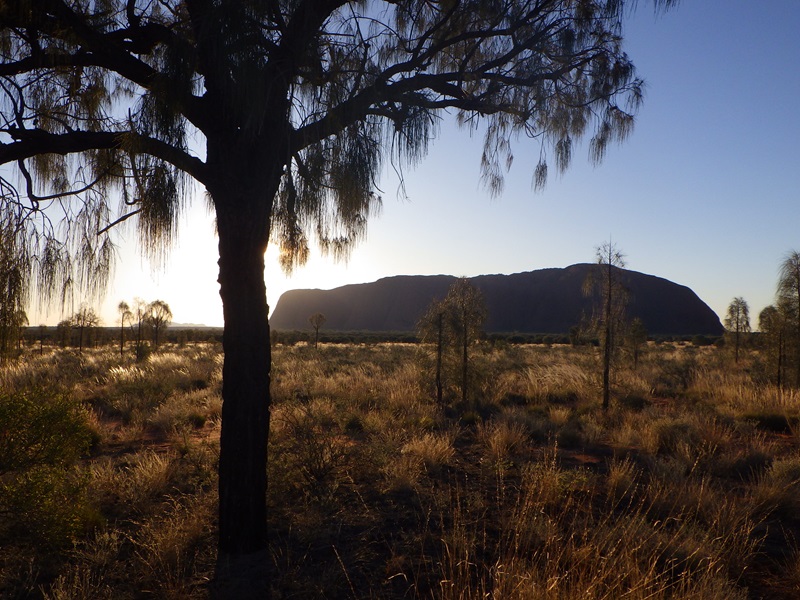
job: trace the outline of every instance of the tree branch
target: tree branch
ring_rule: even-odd
[[[201,183],[205,183],[206,175],[206,166],[201,160],[160,140],[144,136],[128,131],[105,132],[76,131],[60,134],[50,133],[39,130],[28,130],[16,128],[9,128],[4,131],[16,141],[9,143],[0,143],[0,165],[16,161],[28,159],[40,154],[57,154],[64,155],[84,152],[92,150],[118,150],[128,145],[134,145],[139,153],[146,153],[169,163],[193,177]]]

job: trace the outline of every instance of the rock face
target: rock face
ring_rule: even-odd
[[[317,312],[323,313],[327,319],[324,329],[332,331],[414,331],[418,320],[432,300],[443,298],[456,277],[444,275],[430,276],[399,276],[384,278],[371,283],[348,285],[329,290],[291,290],[281,296],[270,320],[272,327],[279,330],[309,330],[308,317]],[[589,274],[601,267],[595,264],[578,264],[563,268],[553,268],[508,275],[482,275],[469,280],[484,293],[488,309],[487,332],[505,332],[565,334],[585,317],[591,316],[593,300],[583,295],[583,284]],[[631,318],[640,317],[650,335],[721,335],[723,328],[717,315],[689,288],[658,277],[624,269],[620,275],[629,292],[627,315]]]

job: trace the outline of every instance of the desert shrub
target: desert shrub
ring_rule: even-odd
[[[273,455],[280,454],[284,475],[290,486],[300,491],[308,498],[315,500],[329,500],[341,484],[341,475],[348,453],[347,437],[339,435],[338,425],[333,418],[333,407],[324,402],[316,402],[312,404],[284,404],[273,416],[274,430],[269,444],[276,446]]]
[[[528,443],[530,438],[524,420],[511,419],[509,413],[503,413],[499,418],[486,423],[479,424],[476,431],[477,438],[485,450],[489,458],[494,461],[499,462],[507,460],[514,454],[521,451]]]
[[[102,518],[91,505],[86,494],[86,478],[80,471],[48,465],[40,465],[24,471],[0,486],[0,496],[4,514],[7,518],[3,520],[4,538],[15,539],[17,543],[27,540],[40,548],[56,549],[67,545],[86,529],[101,524]]]
[[[0,474],[28,469],[39,466],[67,466],[72,464],[81,456],[87,453],[93,444],[98,441],[98,434],[89,425],[87,413],[76,403],[62,393],[51,393],[43,389],[34,389],[27,392],[9,394],[0,392]]]
[[[620,397],[618,401],[621,407],[629,410],[640,411],[647,407],[649,403],[645,397],[637,394],[627,394]]]
[[[672,358],[661,363],[661,369],[653,383],[653,395],[659,397],[663,397],[667,398],[679,396],[685,392],[692,382],[695,376],[695,372],[697,368],[697,364],[693,357],[687,355],[680,358]]]
[[[418,457],[423,463],[426,469],[429,473],[437,473],[450,462],[455,452],[453,447],[453,443],[455,436],[455,432],[446,432],[444,433],[426,433],[419,437],[416,437],[408,441],[401,449],[401,454],[409,455]]]
[[[741,418],[746,421],[753,421],[757,427],[763,430],[778,433],[791,433],[797,426],[799,419],[795,416],[791,417],[782,412],[762,411],[756,412],[747,412],[742,414]]]

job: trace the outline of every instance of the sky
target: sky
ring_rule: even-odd
[[[355,248],[348,262],[339,264],[313,250],[310,262],[287,278],[278,265],[276,247],[267,249],[265,277],[270,308],[287,289],[330,288],[402,274],[449,274],[459,276],[521,272],[595,261],[595,248],[610,239],[626,256],[627,268],[687,285],[723,319],[732,298],[742,296],[748,303],[754,329],[760,310],[773,302],[779,264],[788,252],[800,248],[800,0],[683,0],[677,8],[656,17],[649,2],[640,1],[625,30],[625,47],[648,86],[633,134],[620,146],[611,146],[600,166],[588,161],[588,143],[573,150],[573,165],[561,176],[552,171],[544,191],[533,191],[532,176],[538,157],[538,143],[521,140],[514,146],[514,159],[502,196],[492,199],[479,179],[482,139],[446,121],[422,164],[405,172],[406,197],[399,192],[398,180],[389,169],[380,182],[383,210],[370,221],[367,239]],[[217,283],[217,251],[213,220],[200,189],[182,220],[179,237],[165,268],[154,268],[139,253],[132,228],[121,238],[114,278],[102,304],[94,302],[105,324],[115,324],[119,301],[164,299],[171,307],[175,322],[222,326],[222,312]],[[30,324],[54,324],[70,312],[33,311]]]

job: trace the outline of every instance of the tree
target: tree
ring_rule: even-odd
[[[320,312],[314,314],[309,317],[309,322],[314,330],[315,335],[314,342],[314,347],[317,348],[318,344],[318,338],[319,330],[326,321],[326,317]]]
[[[784,309],[787,321],[787,346],[790,350],[795,369],[795,385],[800,387],[800,253],[796,251],[791,251],[785,257],[780,267],[776,294],[778,305]]]
[[[85,333],[91,333],[91,330],[100,324],[100,319],[93,309],[86,304],[82,304],[77,312],[73,315],[72,320],[73,327],[78,328],[79,351],[81,354],[84,345]]]
[[[434,300],[429,306],[417,325],[420,333],[420,337],[423,343],[435,340],[436,346],[435,379],[437,404],[441,405],[443,401],[443,389],[442,374],[445,327],[444,319],[446,308],[444,301],[440,300]]]
[[[72,332],[72,323],[71,319],[63,319],[57,324],[56,333],[59,345],[63,348],[65,348],[71,344]]]
[[[40,354],[41,355],[43,355],[43,347],[45,335],[47,331],[47,326],[44,324],[40,324],[38,329],[39,331]]]
[[[595,313],[593,317],[593,326],[601,341],[601,354],[603,370],[603,409],[607,410],[610,405],[610,380],[611,368],[615,352],[622,340],[622,336],[628,293],[622,281],[622,270],[625,266],[624,256],[613,243],[609,241],[596,248],[596,255],[598,270],[591,272],[584,283],[584,293],[596,296]]]
[[[124,330],[126,321],[130,321],[132,317],[130,307],[126,301],[121,301],[118,305],[118,313],[120,317],[120,356],[122,357],[124,353]]]
[[[136,360],[141,362],[145,357],[144,337],[148,324],[147,304],[143,299],[136,297],[134,301],[133,307],[131,311],[132,317],[131,322],[131,326],[135,333],[135,348]]]
[[[738,363],[742,335],[751,331],[748,303],[741,297],[736,297],[731,302],[728,308],[727,315],[724,320],[724,326],[734,340],[734,352],[735,362]]]
[[[766,339],[767,353],[775,362],[775,375],[776,383],[779,388],[782,386],[784,380],[783,373],[785,362],[785,348],[786,326],[787,322],[785,310],[770,304],[762,310],[759,315],[759,329]]]
[[[418,328],[423,342],[436,342],[436,360],[435,375],[437,402],[441,403],[443,398],[443,373],[446,358],[448,370],[453,380],[458,380],[461,389],[462,403],[467,404],[469,381],[469,348],[481,339],[487,311],[482,293],[465,278],[459,278],[451,285],[445,298],[441,300],[433,300],[418,323]]]
[[[591,160],[600,161],[609,143],[630,133],[643,88],[622,45],[622,21],[628,2],[596,0],[465,0],[460,2],[279,0],[8,0],[0,4],[2,101],[0,164],[15,167],[22,190],[3,178],[2,213],[22,210],[26,247],[43,258],[29,268],[39,294],[63,298],[73,283],[96,293],[104,287],[113,254],[112,227],[135,217],[143,250],[160,260],[177,233],[178,217],[195,182],[204,187],[216,214],[220,292],[225,322],[219,491],[219,564],[266,549],[266,467],[270,409],[270,350],[263,253],[271,239],[279,245],[286,269],[307,260],[311,238],[339,257],[364,234],[368,218],[379,203],[374,184],[386,158],[401,166],[418,162],[436,133],[438,115],[451,110],[464,127],[485,132],[481,171],[491,193],[502,191],[504,169],[512,161],[511,140],[523,133],[541,148],[534,179],[539,188],[547,178],[548,158],[562,171],[571,161],[573,142],[589,134]],[[675,4],[678,0],[653,0],[658,8]]]
[[[487,313],[486,305],[482,293],[465,278],[460,278],[450,286],[444,301],[444,320],[445,326],[451,332],[453,341],[461,354],[461,380],[462,402],[466,405],[468,392],[468,370],[469,360],[468,351],[470,347],[480,339]]]
[[[638,370],[638,364],[642,346],[647,343],[648,333],[641,319],[637,317],[632,320],[627,331],[627,340],[630,346],[634,364],[634,370]]]
[[[147,305],[147,320],[153,331],[153,338],[154,346],[157,350],[159,343],[159,332],[163,329],[169,326],[172,320],[172,314],[169,305],[165,302],[161,300],[155,300]]]

